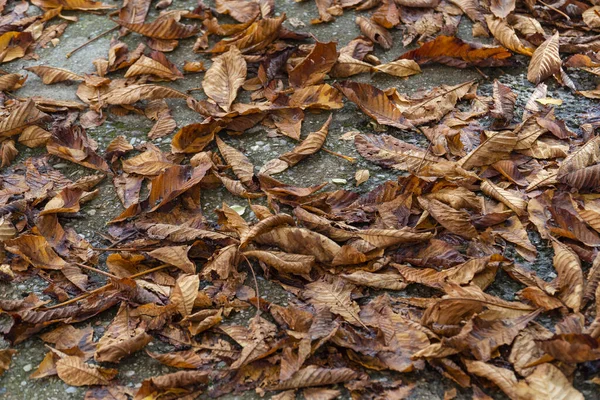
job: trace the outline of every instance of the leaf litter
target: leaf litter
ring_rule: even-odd
[[[201,1],[191,10],[177,9],[177,2],[161,1],[155,16],[148,0],[126,0],[117,4],[80,0],[0,2],[0,63],[39,59],[37,49],[60,45],[60,36],[84,12],[100,13],[114,28],[108,55],[91,61],[88,75],[42,63],[26,68],[46,85],[71,85],[78,101],[19,96],[19,88],[29,85],[25,73],[2,73],[0,121],[0,279],[10,286],[37,276],[48,284],[43,296],[33,293],[19,300],[0,299],[3,335],[12,346],[39,337],[49,350],[30,379],[57,377],[69,385],[89,387],[85,399],[162,399],[214,397],[251,390],[281,398],[339,398],[406,398],[414,388],[407,373],[432,370],[454,383],[444,398],[465,392],[482,399],[501,391],[511,399],[583,399],[572,378],[600,362],[600,291],[600,203],[600,145],[596,112],[574,132],[555,113],[561,102],[548,96],[546,83],[563,86],[575,96],[600,99],[599,89],[580,90],[568,74],[575,69],[597,75],[599,13],[594,5],[580,2],[556,5],[543,3],[398,0],[314,1],[314,24],[330,23],[345,13],[355,13],[360,36],[348,43],[322,42],[308,34],[289,30],[274,0],[217,0],[213,9]],[[345,134],[362,158],[351,182],[337,176],[314,186],[288,184],[275,176],[325,152],[351,166],[355,158],[328,150],[337,111],[354,106],[376,129]],[[393,86],[382,90],[356,75],[385,74],[396,79],[410,79],[433,64],[480,71],[482,78],[408,94]],[[135,147],[123,136],[103,148],[86,130],[104,124],[108,115],[118,116],[140,114],[154,122],[149,140],[174,135],[170,150],[150,144]],[[112,183],[123,208],[100,233],[107,247],[95,247],[67,223],[107,186]],[[257,128],[297,141],[294,148],[259,166],[230,139]],[[147,378],[135,389],[120,384],[119,364],[141,350],[175,372]],[[479,90],[489,69],[510,67],[527,63],[527,78],[536,89],[527,99],[518,88],[493,80],[491,96]],[[203,194],[224,187],[237,201],[214,210],[216,224],[202,211]],[[539,255],[537,236],[552,250],[555,279],[548,281],[534,271]],[[256,276],[282,288],[291,300],[285,308],[261,293]],[[195,123],[179,127],[169,107],[184,103],[198,115]],[[494,295],[493,288],[502,273],[520,288],[510,299]],[[194,43],[186,64],[175,65],[168,55],[183,42]],[[324,124],[301,139],[302,125],[314,112],[328,116]],[[109,309],[115,316],[99,338],[88,325]],[[168,84],[201,73],[201,87],[185,92]],[[373,168],[389,169],[398,179],[368,186]],[[457,37],[461,17],[473,21],[473,41]],[[412,47],[387,63],[379,59],[380,52],[400,45]],[[0,350],[0,374],[10,368],[15,349]],[[57,158],[83,172],[73,179],[56,168]],[[172,352],[149,351],[151,341],[171,345]],[[391,371],[393,380],[373,380],[375,371]],[[23,159],[24,146],[41,148],[37,155]],[[120,39],[128,33],[139,42],[132,49]],[[243,324],[235,316],[245,310],[255,315]],[[193,53],[206,54],[213,61],[205,67]]]

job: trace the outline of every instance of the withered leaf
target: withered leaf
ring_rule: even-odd
[[[233,171],[243,184],[252,189],[256,189],[256,184],[254,181],[254,166],[245,155],[233,147],[228,145],[218,137],[216,139],[219,150],[229,165],[232,167]]]
[[[431,63],[439,63],[460,68],[465,68],[469,66],[490,67],[504,66],[510,64],[511,53],[502,47],[487,46],[478,44],[465,42],[456,37],[440,35],[433,40],[425,43],[420,47],[400,55],[399,59],[407,59],[416,61],[420,65]]]
[[[579,257],[568,247],[557,240],[553,240],[552,244],[554,251],[553,263],[558,275],[558,283],[560,290],[559,297],[565,304],[576,312],[580,309],[582,301],[584,287],[583,274]]]
[[[372,41],[377,43],[387,50],[391,48],[393,44],[393,40],[392,36],[389,31],[374,21],[361,16],[356,17],[356,22],[363,34],[372,40]]]
[[[397,60],[387,63],[379,65],[373,67],[374,70],[380,72],[390,75],[398,77],[407,77],[413,75],[418,74],[422,72],[420,66],[414,60],[402,59],[401,60]]]
[[[33,4],[43,9],[49,9],[60,8],[64,10],[77,10],[90,11],[112,9],[116,7],[115,5],[107,4],[100,2],[88,0],[32,0]]]
[[[246,63],[239,49],[232,45],[227,52],[213,59],[213,63],[210,68],[206,71],[202,84],[204,90],[208,97],[215,101],[223,110],[228,111],[230,110],[231,105],[237,96],[238,89],[243,85],[246,78]]]
[[[165,263],[175,266],[188,274],[195,274],[196,270],[196,266],[188,257],[189,246],[167,246],[152,251],[147,254]]]
[[[0,376],[6,372],[9,368],[12,358],[16,353],[17,351],[13,349],[2,349],[4,350],[0,350]]]
[[[559,33],[557,32],[549,38],[537,48],[533,54],[528,68],[527,79],[534,84],[538,84],[549,77],[560,72],[560,68],[562,63],[559,52]]]
[[[337,88],[351,101],[358,105],[362,111],[376,120],[380,124],[392,126],[401,129],[408,129],[413,125],[404,118],[401,111],[389,99],[383,91],[369,84],[346,81],[336,85]]]
[[[0,121],[0,137],[6,137],[15,135],[20,133],[27,127],[40,122],[49,116],[38,110],[34,101],[29,99],[27,102],[20,104],[13,109],[8,117]]]
[[[135,84],[122,88],[113,90],[106,93],[99,99],[107,104],[115,105],[132,104],[141,100],[149,100],[171,98],[177,98],[184,99],[188,97],[186,94],[170,88],[163,86],[148,84]]]
[[[494,108],[490,112],[493,117],[499,119],[509,122],[513,119],[514,113],[514,109],[517,98],[517,95],[507,86],[495,80],[494,83],[493,90]]]
[[[65,356],[56,362],[56,367],[59,378],[69,385],[74,386],[99,385],[106,385],[117,375],[118,371],[114,369],[108,369],[95,366],[83,362],[82,358],[75,356]]]
[[[325,43],[317,41],[310,53],[289,72],[289,82],[292,87],[303,87],[313,85],[319,83],[332,68],[337,59],[336,42],[331,42]]]
[[[312,365],[298,371],[287,380],[280,383],[269,388],[271,390],[283,390],[307,387],[328,385],[336,383],[349,381],[355,379],[357,376],[356,372],[348,368],[338,368],[330,369],[322,368]]]
[[[73,81],[82,81],[85,79],[83,77],[68,70],[60,68],[45,66],[26,67],[25,70],[30,71],[34,73],[39,76],[44,84],[52,84],[70,80]]]
[[[326,139],[332,118],[331,114],[319,131],[312,132],[303,140],[301,144],[297,146],[291,151],[280,156],[279,159],[285,162],[290,166],[293,166],[305,158],[319,151],[323,145]]]
[[[182,316],[187,316],[191,314],[198,293],[199,283],[199,279],[198,275],[182,275],[177,280],[175,286],[172,291],[171,298],[171,302],[177,306],[177,309]]]
[[[512,131],[501,131],[499,132],[489,132],[489,137],[477,147],[464,157],[458,162],[464,169],[472,169],[473,167],[489,165],[494,163],[499,160],[509,158],[509,155],[516,145],[518,138]]]
[[[308,301],[316,307],[328,307],[332,313],[340,315],[347,321],[352,324],[365,326],[359,318],[360,307],[351,298],[351,293],[354,287],[353,285],[346,283],[343,279],[335,278],[331,283],[324,280],[317,281],[304,286],[307,288],[302,292]]]
[[[165,40],[182,39],[190,37],[198,33],[199,29],[196,25],[185,25],[180,23],[173,16],[163,16],[150,23],[131,23],[127,21],[119,20],[115,22],[127,29],[145,36],[156,39]]]

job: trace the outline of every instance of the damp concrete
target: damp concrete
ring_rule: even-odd
[[[351,141],[341,140],[342,135],[350,131],[373,133],[380,130],[370,118],[358,110],[354,104],[348,103],[343,109],[335,111],[325,148],[356,158],[357,162],[353,164],[321,151],[276,177],[293,185],[306,186],[327,182],[329,190],[342,188],[363,193],[390,179],[396,179],[400,172],[383,169],[361,158]],[[77,83],[43,84],[37,76],[21,69],[28,66],[43,65],[64,68],[80,74],[94,72],[91,60],[108,55],[110,36],[106,36],[85,47],[67,59],[66,54],[87,40],[110,28],[113,24],[104,16],[88,13],[64,12],[78,17],[79,21],[70,24],[57,46],[38,50],[39,60],[18,60],[2,65],[2,69],[29,75],[25,86],[14,93],[18,97],[41,96],[55,99],[77,101]],[[473,79],[480,80],[480,94],[491,95],[493,79],[498,79],[518,94],[517,114],[521,115],[523,107],[534,87],[526,78],[526,59],[517,57],[519,65],[498,69],[457,69],[438,65],[424,66],[422,74],[403,79],[380,74],[355,76],[350,79],[371,83],[382,89],[396,87],[399,92],[408,94],[442,85],[454,85]],[[40,339],[35,338],[16,346],[17,353],[10,368],[0,379],[0,398],[10,400],[83,399],[86,388],[71,387],[55,377],[38,380],[28,379],[47,351]],[[313,33],[321,41],[337,41],[339,48],[361,34],[354,19],[358,12],[349,10],[329,24],[310,25],[310,21],[318,16],[314,1],[295,2],[288,0],[276,0],[276,14],[287,14],[286,28]],[[100,234],[106,231],[106,223],[121,212],[122,208],[108,179],[100,185],[100,196],[82,207],[83,218],[66,222],[95,246],[107,245]],[[228,143],[244,152],[258,169],[268,161],[293,148],[294,141],[285,137],[269,137],[266,130],[260,127],[240,136],[224,138]],[[152,125],[151,121],[139,115],[118,116],[110,114],[104,125],[88,130],[88,135],[98,142],[101,150],[117,136],[122,135],[137,145],[148,141],[147,134]],[[456,386],[432,370],[427,369],[422,372],[403,374],[388,372],[374,374],[373,379],[393,381],[398,379],[415,385],[410,399],[444,399],[444,392]],[[555,108],[557,116],[565,120],[569,128],[577,132],[587,113],[598,108],[598,102],[587,99],[549,82],[548,97],[563,99],[563,104]],[[171,368],[162,365],[141,351],[119,363],[117,382],[135,388],[146,378],[171,372]],[[33,292],[44,298],[45,283],[39,278],[26,281],[0,285],[0,298],[17,299]],[[245,200],[233,196],[223,189],[202,192],[203,209],[209,221],[216,221],[214,210],[223,203],[245,205]],[[180,69],[185,61],[202,61],[210,67],[210,57],[191,52],[194,39],[182,40],[176,51],[166,54]],[[541,255],[529,266],[545,279],[550,279],[552,272],[552,252],[545,241],[533,240]],[[275,304],[286,305],[293,296],[259,275],[258,282],[262,297]],[[167,100],[179,127],[201,121],[202,117],[188,108],[183,100]],[[500,273],[491,290],[493,294],[510,300],[521,287]],[[402,31],[396,29],[393,33],[395,41],[394,48],[386,53],[376,46],[375,54],[384,62],[393,60],[405,50],[401,44]],[[330,113],[306,113],[302,136],[319,129]],[[587,377],[577,372],[574,386],[585,394],[586,399],[600,399],[595,385],[586,381]],[[203,74],[190,74],[169,86],[181,91],[201,87]],[[75,178],[87,172],[83,168],[53,157],[50,163],[69,177]],[[389,128],[386,133],[426,148],[426,139],[415,133]],[[596,87],[596,77],[582,72],[575,72],[571,76],[581,90]],[[98,332],[109,323],[115,312],[109,311],[89,322]],[[365,183],[356,188],[354,174],[357,169],[369,169],[371,178]],[[234,315],[225,323],[243,323],[255,314],[251,309]],[[458,36],[471,40],[471,24],[465,19],[460,25]],[[143,38],[135,33],[121,39],[133,49]],[[171,8],[193,9],[197,2],[176,0]],[[171,135],[152,142],[165,150],[170,146]],[[21,146],[17,162],[37,153]],[[228,398],[255,399],[261,398],[252,391]],[[458,399],[471,399],[471,391],[458,388]],[[488,391],[495,398],[505,398],[499,391]],[[153,8],[148,20],[154,19],[157,13]],[[346,180],[345,184],[332,184],[333,180]],[[201,100],[203,93],[197,91],[192,94]],[[305,27],[292,27],[290,20],[297,26],[299,20]],[[247,208],[245,218],[252,219]],[[159,343],[150,343],[150,350]]]

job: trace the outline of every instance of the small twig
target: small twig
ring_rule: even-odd
[[[66,54],[66,58],[70,58],[73,54],[80,50],[84,47],[93,42],[104,36],[105,36],[121,27],[120,26],[119,24],[108,30],[103,32],[84,43],[70,52]]]
[[[110,278],[116,279],[120,279],[117,276],[112,274],[86,265],[81,263],[75,262],[75,264],[82,268],[92,271]]]
[[[433,100],[434,100],[449,93],[469,84],[473,84],[476,80],[477,79],[472,79],[472,80],[464,82],[461,84],[456,86],[451,89],[437,95],[431,98],[420,104],[421,107]]]
[[[538,0],[540,3],[552,10],[558,13],[563,16],[569,21],[571,21],[571,19],[568,15],[556,8],[546,3],[541,0]]]
[[[256,292],[256,298],[257,300],[256,305],[257,311],[256,315],[259,316],[261,312],[260,307],[260,299],[261,299],[257,280],[255,272],[250,262],[246,256],[242,254],[242,255],[248,264],[253,276]]]
[[[326,152],[335,156],[343,159],[351,163],[355,163],[356,161],[356,159],[352,157],[341,154],[328,149],[324,147],[321,148],[321,149]]]
[[[102,248],[92,247],[91,249],[95,251],[104,252],[109,252],[128,251],[151,251],[155,249],[150,249],[130,248],[110,248],[112,247]]]
[[[488,80],[491,78],[487,75],[477,67],[476,66],[474,67],[475,69],[484,79]]]
[[[84,294],[79,296],[58,304],[45,308],[45,310],[53,309],[68,305],[91,296],[94,294],[101,292],[113,286],[112,282]],[[167,267],[171,266],[171,264],[163,264],[159,266],[127,277],[129,279],[134,279],[140,277],[144,275],[158,271]]]

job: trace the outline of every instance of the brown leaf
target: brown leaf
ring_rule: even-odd
[[[348,368],[338,368],[330,369],[322,368],[312,365],[298,371],[287,380],[268,388],[270,390],[283,390],[307,387],[328,385],[352,380],[357,378],[357,373]]]
[[[327,73],[331,70],[337,59],[336,42],[331,42],[325,43],[317,41],[310,53],[293,68],[289,73],[289,82],[292,87],[298,88],[313,85],[321,82]]]
[[[127,78],[142,75],[150,75],[167,80],[174,80],[184,77],[180,74],[176,73],[168,66],[152,58],[142,55],[139,59],[129,67],[124,76]]]
[[[165,40],[182,39],[193,36],[198,33],[199,29],[196,25],[186,25],[179,23],[174,17],[166,15],[158,18],[150,23],[132,23],[121,20],[114,21],[123,27],[147,37],[155,39]]]
[[[488,379],[494,383],[509,397],[514,399],[518,398],[516,386],[518,382],[516,376],[511,370],[499,367],[479,361],[464,360],[468,371],[472,374]]]
[[[171,303],[176,305],[179,312],[183,317],[190,315],[192,312],[193,306],[198,293],[199,285],[199,279],[198,275],[182,275],[177,280],[175,286],[172,291],[171,298]]]
[[[243,85],[246,78],[246,63],[239,49],[235,46],[231,46],[228,52],[213,59],[213,63],[210,68],[206,71],[202,84],[204,90],[208,97],[215,101],[223,110],[229,111],[232,104],[237,96],[238,89]]]
[[[134,84],[127,87],[111,90],[100,97],[100,101],[112,105],[124,105],[136,103],[137,101],[144,100],[150,100],[170,98],[177,98],[184,99],[188,97],[186,94],[164,86],[149,84]]]
[[[64,260],[57,255],[48,242],[43,236],[26,234],[28,235],[22,235],[15,239],[5,241],[4,243],[6,250],[20,256],[30,264],[38,268],[59,270],[64,268],[67,264]]]
[[[534,50],[524,45],[518,37],[512,27],[503,19],[494,18],[492,15],[486,15],[485,20],[491,33],[498,42],[508,49],[517,53],[532,56]]]
[[[4,374],[9,368],[12,358],[15,355],[17,351],[13,349],[2,349],[4,350],[0,350],[0,376]]]
[[[562,63],[559,52],[559,33],[557,32],[549,38],[537,48],[533,54],[528,68],[527,79],[534,84],[538,84],[549,77],[560,72],[560,68]]]
[[[356,59],[352,55],[345,53],[340,52],[340,54],[335,64],[331,70],[330,75],[337,78],[344,78],[358,74],[370,72],[374,70],[374,66],[366,62]],[[398,71],[398,68],[389,68],[390,72]],[[404,73],[408,71],[408,69],[404,69]]]
[[[51,139],[47,144],[48,153],[52,154],[83,166],[105,172],[110,172],[107,162],[94,151],[97,146],[96,142],[89,139],[85,131],[80,126],[72,126],[70,127],[55,129]]]
[[[570,308],[578,312],[581,306],[584,288],[583,275],[579,258],[569,247],[556,240],[552,240],[554,252],[553,263],[558,275],[558,285],[560,289],[559,298]]]
[[[358,285],[370,287],[378,289],[397,290],[401,290],[405,289],[407,285],[403,278],[400,274],[392,272],[377,273],[373,273],[365,271],[357,271],[352,273],[340,275],[343,279],[355,285]]]
[[[600,137],[595,136],[575,151],[569,154],[561,164],[559,168],[557,177],[559,181],[575,188],[580,189],[596,187],[600,176],[600,167],[597,163],[600,158]]]
[[[517,98],[517,95],[507,86],[502,84],[496,80],[494,82],[493,91],[494,107],[490,111],[492,117],[509,122],[513,119],[514,113],[514,109]]]
[[[18,153],[14,140],[5,140],[0,143],[0,167],[5,167],[9,166],[16,157],[17,157]]]
[[[223,128],[221,121],[209,119],[201,123],[195,123],[184,126],[173,136],[171,147],[173,153],[196,153],[201,151],[214,140],[216,134]]]
[[[382,46],[384,49],[389,50],[393,44],[393,40],[392,36],[389,31],[372,20],[361,16],[357,16],[356,19],[356,23],[359,27],[362,33],[374,42],[375,42]]]
[[[59,378],[69,385],[74,386],[99,385],[108,385],[110,380],[111,380],[117,375],[118,371],[114,369],[108,369],[84,363],[82,359],[76,356],[65,356],[56,362],[56,367]]]
[[[391,126],[401,129],[407,129],[413,125],[404,118],[401,111],[389,99],[383,91],[371,85],[364,83],[359,83],[350,81],[346,81],[335,85],[348,99],[358,105],[362,111],[376,120],[380,124]]]
[[[464,169],[468,170],[478,166],[483,166],[492,164],[500,160],[509,158],[509,155],[516,145],[518,138],[512,131],[501,131],[499,132],[489,132],[489,137],[473,150],[459,161],[458,162]]]
[[[450,175],[453,169],[460,168],[455,165],[433,155],[418,147],[395,138],[389,135],[355,135],[355,146],[358,152],[365,158],[382,166],[410,172],[418,176],[441,176]]]
[[[141,349],[145,347],[152,339],[145,331],[143,327],[137,326],[139,322],[137,319],[130,316],[131,311],[129,310],[127,305],[122,305],[114,319],[108,327],[99,341],[93,358],[98,362],[111,362],[115,363]]]
[[[247,257],[253,257],[283,273],[300,274],[298,275],[309,274],[315,262],[314,256],[298,254],[292,254],[281,252],[267,251],[253,250],[251,251],[247,251],[241,254]]]
[[[32,4],[33,4],[43,9],[48,9],[61,8],[64,10],[77,10],[90,11],[112,9],[117,6],[89,0],[32,0]]]
[[[254,22],[242,32],[230,39],[225,39],[217,43],[210,51],[213,53],[221,53],[230,49],[230,47],[237,47],[243,53],[255,53],[264,49],[272,43],[279,35],[282,23],[286,18],[284,13],[278,18],[265,18]]]
[[[600,359],[600,344],[597,339],[585,334],[578,334],[573,333],[569,334],[558,334],[548,339],[537,342],[541,349],[554,358],[567,363],[579,363],[596,360]]]
[[[225,143],[218,136],[216,139],[219,150],[225,159],[227,163],[231,166],[233,171],[243,184],[252,190],[258,189],[254,179],[254,166],[243,153]]]
[[[82,81],[85,79],[83,77],[68,70],[60,68],[45,66],[34,66],[23,68],[26,70],[34,73],[41,78],[43,83],[47,85],[61,82],[70,80],[73,81]]]
[[[428,201],[421,198],[420,197],[419,202],[424,209],[428,211],[435,220],[439,222],[442,226],[451,232],[468,239],[472,239],[478,237],[478,233],[474,226],[470,222],[470,215],[465,211],[457,210],[437,200],[433,199]]]
[[[551,364],[546,363],[536,367],[535,371],[530,375],[525,378],[526,384],[522,380],[516,388],[517,393],[515,397],[527,399],[541,399],[550,398],[558,400],[584,400],[584,396],[577,390],[573,387],[565,375],[558,368]]]
[[[331,114],[320,130],[309,134],[302,142],[301,144],[297,146],[289,152],[279,156],[279,159],[285,162],[290,166],[293,166],[305,158],[319,151],[323,145],[326,139],[331,121],[332,121],[332,116]]]
[[[490,10],[496,17],[501,18],[506,18],[515,8],[515,0],[492,0],[490,6]]]
[[[0,122],[0,137],[9,137],[21,133],[26,127],[34,125],[40,122],[49,116],[38,110],[34,101],[30,100],[20,104],[11,110],[11,114]]]
[[[375,71],[398,77],[407,77],[413,75],[418,74],[422,72],[420,66],[413,60],[407,60],[401,59],[372,67]]]
[[[520,196],[516,193],[502,188],[494,184],[487,180],[484,180],[481,184],[481,190],[487,195],[502,203],[512,210],[518,215],[521,216],[526,215],[527,206],[527,202]]]
[[[398,59],[407,59],[416,61],[420,65],[431,63],[439,63],[459,68],[465,68],[470,66],[487,67],[503,66],[510,65],[510,61],[511,53],[502,47],[487,46],[479,44],[465,42],[456,37],[440,35],[433,40],[425,43],[417,49],[402,54]]]
[[[0,35],[0,62],[5,63],[24,56],[31,45],[35,40],[30,32],[25,32],[9,31]]]
[[[331,282],[320,280],[306,285],[302,295],[313,305],[318,308],[325,307],[329,308],[332,313],[342,316],[348,322],[352,324],[365,326],[359,316],[360,308],[356,302],[352,301],[351,294],[355,286],[345,283],[343,279],[335,278]]]
[[[79,202],[84,194],[83,190],[76,188],[72,189],[68,187],[61,191],[46,204],[40,215],[44,215],[60,213],[75,213],[80,210],[80,206]]]
[[[196,274],[196,266],[188,257],[189,246],[167,246],[148,252],[148,255],[165,263],[173,265],[180,269],[185,273],[190,274]]]
[[[28,76],[24,76],[17,74],[6,74],[0,76],[0,91],[13,91],[21,88],[24,84]]]

